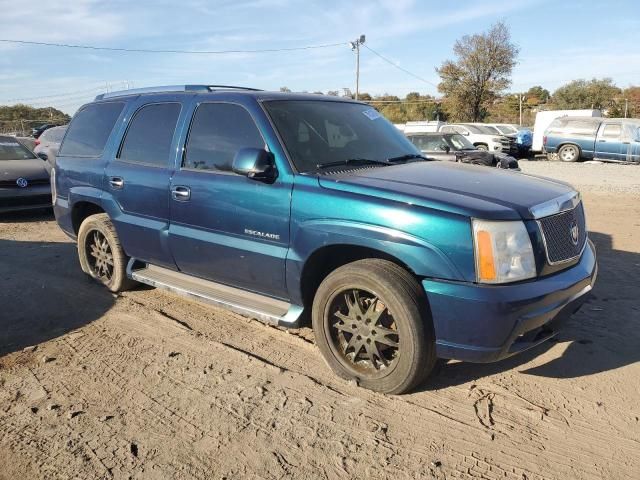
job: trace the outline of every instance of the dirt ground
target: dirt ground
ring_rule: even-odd
[[[593,296],[555,341],[497,364],[477,365],[450,361],[417,393],[401,396],[378,395],[337,379],[322,361],[308,328],[286,332],[228,312],[145,287],[115,297],[87,279],[80,271],[74,245],[58,228],[50,214],[16,214],[0,217],[0,479],[63,478],[118,478],[186,479],[261,478],[520,479],[640,479],[640,172],[640,167],[522,162],[523,170],[568,180],[582,189],[591,237],[598,247],[600,272]]]

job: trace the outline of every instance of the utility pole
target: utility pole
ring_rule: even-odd
[[[354,41],[350,42],[351,47],[352,51],[356,51],[356,81],[355,96],[355,100],[358,100],[359,92],[359,78],[360,60],[359,62],[360,54],[360,45],[365,44],[365,36],[363,33],[359,38]]]
[[[520,93],[519,96],[519,126],[522,126],[522,103],[524,98],[523,94]]]
[[[628,110],[628,99],[625,98],[625,105],[624,114],[624,118],[627,118]]]

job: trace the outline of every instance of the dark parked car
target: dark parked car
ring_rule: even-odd
[[[412,389],[430,374],[438,357],[481,362],[497,360],[524,351],[554,336],[560,323],[581,307],[596,278],[596,250],[588,238],[580,194],[565,183],[471,165],[426,160],[408,139],[371,106],[345,98],[193,85],[107,93],[79,109],[69,126],[52,171],[55,194],[54,212],[61,228],[77,241],[81,269],[115,293],[138,281],[215,304],[276,324],[291,326],[310,316],[317,346],[335,373],[364,387],[396,394]]]
[[[50,166],[54,164],[55,158],[67,128],[66,125],[51,128],[43,132],[41,136],[36,141],[34,152],[39,158],[49,162]]]
[[[628,162],[640,162],[640,119],[589,117],[574,117],[566,116],[555,119],[545,131],[543,139],[544,150],[548,155],[550,159],[554,159],[556,155],[559,160],[566,162],[573,162],[583,159],[593,159],[605,161]]]
[[[38,139],[45,130],[58,126],[55,124],[44,124],[37,127],[32,128],[32,136],[36,139]]]
[[[50,185],[49,172],[46,162],[36,156],[17,140],[13,137],[5,136],[0,136],[0,212],[51,207],[52,201]]]
[[[455,133],[416,133],[414,134],[407,134],[407,138],[426,156],[437,160],[443,160],[487,166],[496,166],[500,168],[520,169],[516,159],[508,155],[501,153],[494,153],[476,148],[467,138],[462,135]]]

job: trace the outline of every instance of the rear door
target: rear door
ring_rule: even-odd
[[[127,254],[140,260],[171,268],[176,268],[168,246],[169,210],[169,181],[174,169],[177,146],[176,130],[182,109],[181,98],[167,99],[165,95],[161,101],[154,102],[147,97],[135,104],[130,111],[131,119],[114,158],[105,169],[105,190],[112,205],[111,215],[124,248]]]
[[[626,154],[626,144],[623,152],[623,140],[622,136],[623,132],[622,126],[620,122],[606,122],[601,124],[596,141],[596,150],[595,157],[598,158],[613,160],[625,160]]]
[[[195,276],[281,298],[287,298],[285,279],[285,262],[289,240],[291,182],[280,177],[272,184],[263,183],[232,172],[231,165],[236,152],[242,148],[268,148],[250,112],[239,103],[217,102],[204,102],[195,106],[180,168],[171,181],[171,208],[170,246],[177,265],[181,271]]]

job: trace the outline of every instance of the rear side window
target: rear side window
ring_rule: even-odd
[[[602,137],[614,139],[618,139],[621,135],[622,132],[620,124],[609,124],[604,127],[602,134]]]
[[[238,150],[245,148],[265,148],[265,143],[249,113],[242,107],[238,105],[222,103],[205,103],[198,107],[194,116],[189,134],[183,168],[193,169],[231,171],[233,159]]]
[[[581,136],[590,136],[595,135],[598,125],[597,123],[584,120],[568,120],[565,129],[566,133]]]
[[[163,167],[167,165],[171,155],[171,146],[182,104],[176,103],[159,103],[144,106],[138,110],[131,121],[121,148],[119,158],[123,161]]]
[[[77,156],[97,156],[101,155],[111,132],[124,106],[123,102],[110,102],[108,103],[90,104],[79,111],[74,117],[69,127],[68,132],[62,145],[60,151],[60,155]]]

